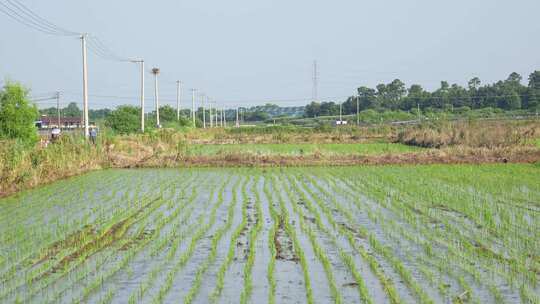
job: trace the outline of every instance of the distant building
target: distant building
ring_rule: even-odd
[[[67,129],[75,129],[84,127],[81,117],[60,117],[60,124],[58,127],[58,118],[50,116],[42,116],[40,120],[36,121],[36,126],[40,129],[50,129],[54,128]],[[92,128],[94,125],[94,123],[90,121],[89,124]]]

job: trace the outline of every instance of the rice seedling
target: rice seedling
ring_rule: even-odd
[[[161,303],[179,299],[183,302],[257,302],[282,303],[291,301],[312,303],[320,301],[374,303],[385,302],[452,303],[539,303],[540,245],[538,238],[540,214],[540,166],[506,164],[502,165],[438,165],[418,166],[215,169],[165,169],[107,170],[65,180],[0,200],[0,302],[21,303],[91,302],[104,303]]]

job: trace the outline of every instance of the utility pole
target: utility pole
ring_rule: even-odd
[[[196,127],[195,112],[195,99],[196,89],[192,89],[192,110],[191,108],[192,123],[194,128]]]
[[[60,128],[60,119],[61,121],[60,114],[60,92],[57,91],[56,93],[57,107],[57,123],[59,130]]]
[[[181,89],[181,81],[177,80],[176,85],[177,83],[177,121],[181,120],[180,119],[180,107]]]
[[[140,64],[141,62],[141,98],[140,96],[141,102],[141,132],[144,132],[145,126],[145,118],[144,114],[145,110],[145,102],[144,81],[144,60],[141,59]]]
[[[237,106],[236,111],[236,127],[238,128],[240,126],[239,123],[239,109]]]
[[[83,73],[83,111],[84,129],[84,133],[86,138],[90,137],[89,136],[89,125],[88,104],[88,79],[87,74],[88,76],[87,69],[87,53],[86,42],[87,34],[81,34],[82,45]]]
[[[223,123],[225,128],[227,127],[226,118],[226,112],[224,108],[222,109],[223,117]]]
[[[217,104],[214,100],[213,103],[213,108],[214,112],[213,117],[214,123],[214,127],[217,127]]]
[[[154,68],[153,67],[152,72],[154,75],[155,94],[154,95],[155,99],[156,119],[156,127],[159,128],[160,128],[159,109],[159,99],[158,84],[158,80],[159,68]]]
[[[208,97],[207,101],[208,101],[209,108],[209,112],[210,128],[214,127],[213,126],[213,122],[212,111],[212,103],[210,98]]]
[[[357,126],[361,125],[360,124],[359,119],[359,96],[357,93],[356,98],[356,104],[357,120]]]
[[[312,101],[316,102],[318,98],[318,77],[317,62],[315,59],[313,62],[313,80],[312,97]]]
[[[203,128],[206,128],[206,116],[205,111],[206,113],[205,106],[205,102],[204,104],[205,99],[205,95],[203,94],[201,94],[202,109],[203,113]]]
[[[339,115],[340,125],[342,125],[342,103],[341,101],[339,111]]]
[[[145,126],[145,111],[144,88],[144,60],[142,59],[133,59],[135,60],[131,60],[131,62],[136,63],[140,63],[140,73],[141,73],[140,77],[141,93],[140,91],[141,97],[140,95],[141,113],[141,132],[145,133],[144,132]]]

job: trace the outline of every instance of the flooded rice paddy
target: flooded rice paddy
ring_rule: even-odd
[[[540,295],[540,167],[532,165],[414,166],[285,168],[105,170],[66,180],[0,200],[0,303],[318,303],[538,303]]]

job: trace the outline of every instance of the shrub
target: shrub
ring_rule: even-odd
[[[17,139],[26,144],[34,144],[39,139],[35,125],[35,120],[38,116],[38,111],[36,106],[29,101],[28,97],[29,91],[20,84],[18,83],[7,82],[2,91],[0,91],[0,138],[7,139]]]
[[[116,110],[112,111],[105,121],[106,126],[110,127],[114,131],[121,134],[125,134],[137,132],[140,128],[140,108],[133,106],[127,105],[119,106]]]

